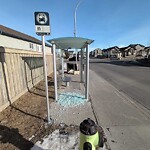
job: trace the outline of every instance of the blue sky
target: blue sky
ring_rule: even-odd
[[[93,44],[91,45],[91,49],[98,48],[107,48],[116,45],[120,47],[123,46],[127,46],[130,44],[138,43],[146,46],[150,45],[150,0],[82,0],[77,10],[77,36],[82,37],[89,38],[95,40]],[[59,37],[73,36],[74,28],[74,10],[78,1],[79,0],[3,0],[1,3],[0,15],[1,14],[0,20],[0,24],[35,37],[39,39],[41,38],[35,34],[34,15],[35,11],[39,12],[44,11],[49,12],[50,17],[51,31],[51,36],[46,36],[46,40]]]

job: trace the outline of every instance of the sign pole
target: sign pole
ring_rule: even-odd
[[[40,36],[42,37],[42,42],[43,56],[44,67],[44,71],[45,85],[46,96],[47,108],[47,114],[48,124],[51,123],[50,114],[50,107],[49,102],[48,87],[47,74],[46,59],[45,44],[45,40],[44,35]]]
[[[44,70],[45,86],[46,99],[47,105],[47,116],[48,124],[52,124],[52,119],[50,117],[50,106],[49,101],[48,88],[47,73],[46,59],[45,44],[45,36],[43,35],[50,35],[50,28],[49,13],[47,12],[34,12],[35,22],[35,24],[36,34],[41,36],[42,40],[42,44],[43,56]]]
[[[88,101],[89,95],[89,46],[87,43],[86,48],[86,68],[85,81],[86,81],[85,84],[85,97]]]
[[[56,52],[56,47],[55,43],[52,42],[53,56],[53,69],[54,77],[54,81],[55,95],[55,101],[59,100],[58,99],[57,85],[57,76],[56,63],[56,54],[55,50]]]
[[[61,50],[61,57],[62,69],[62,80],[64,80],[64,59],[63,54],[63,50]]]
[[[81,52],[80,56],[81,54],[80,61],[80,82],[83,83],[83,47],[80,52]]]

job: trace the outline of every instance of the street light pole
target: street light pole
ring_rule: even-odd
[[[76,13],[78,8],[82,1],[83,0],[79,0],[75,8],[74,15],[74,37],[78,36],[76,34]],[[76,48],[76,66],[77,64],[77,56],[78,50]]]
[[[82,1],[83,0],[79,0],[75,8],[74,15],[74,37],[76,37],[76,13],[78,8]]]

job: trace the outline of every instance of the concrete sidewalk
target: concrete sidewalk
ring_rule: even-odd
[[[88,118],[90,118],[95,121],[95,116],[94,118],[93,110],[91,106],[91,102],[89,101],[80,105],[72,107],[65,107],[61,105],[56,102],[52,102],[50,108],[51,106],[50,110],[51,118],[54,119],[54,123],[56,124],[65,123],[67,125],[71,125],[71,124],[79,126],[82,121]],[[58,92],[59,94],[67,92],[74,93],[72,92],[77,93],[83,95],[84,95],[84,88],[82,84],[80,83],[79,78],[80,80],[79,75],[75,75],[67,74],[67,76],[71,77],[71,79],[70,86],[66,87],[67,86],[60,86],[60,89],[59,87]]]
[[[92,104],[99,124],[100,125],[102,126],[106,135],[108,142],[109,145],[112,150],[149,150],[150,148],[150,116],[148,111],[147,111],[138,104],[134,103],[131,99],[113,87],[106,81],[91,70],[90,71],[90,95],[92,100]]]
[[[36,143],[32,149],[32,150],[43,149],[55,150],[59,149],[68,150],[78,150],[80,141],[79,134],[80,136],[79,126],[82,121],[88,118],[90,118],[97,123],[97,122],[93,109],[92,105],[91,100],[87,101],[84,97],[81,99],[85,100],[84,102],[79,105],[68,106],[64,106],[59,103],[59,100],[52,102],[50,106],[50,114],[51,118],[54,122],[53,123],[58,126],[58,129],[57,129],[53,132],[43,138],[42,142],[40,141],[36,142]],[[72,79],[69,86],[68,87],[61,85],[58,91],[59,95],[61,95],[61,93],[68,93],[69,91],[69,97],[73,92],[79,94],[84,95],[85,92],[83,83],[80,83],[80,77],[81,76],[77,75],[66,74],[67,77],[68,75]],[[107,150],[107,147],[105,142],[103,148],[99,148],[96,150]],[[70,98],[75,102],[77,99],[77,101],[79,100],[74,97]],[[61,99],[64,101],[67,99]]]
[[[77,106],[69,107],[65,107],[61,105],[57,102],[52,102],[50,106],[51,107],[50,110],[51,117],[54,121],[54,124],[64,124],[71,127],[72,125],[75,126],[79,127],[80,123],[84,120],[88,118],[90,118],[97,123],[97,122],[93,109],[91,101],[91,99],[88,101],[84,101],[86,102]],[[63,93],[67,93],[67,92],[71,93],[75,92],[85,96],[85,92],[83,83],[80,83],[80,77],[79,75],[75,75],[67,74],[64,76],[68,76],[72,79],[69,86],[68,87],[61,85],[58,91],[59,94]],[[76,145],[75,149],[78,149],[79,141],[79,130],[78,128],[78,133],[74,132],[70,134],[69,132],[68,137],[68,141],[70,138],[74,140],[72,140],[71,144],[74,145]],[[107,146],[105,142],[103,148],[99,148],[99,150],[107,150]],[[64,146],[62,145],[64,144],[60,143],[55,145],[59,145],[62,147]],[[73,138],[72,137],[73,134]],[[74,100],[75,102],[75,99]],[[67,147],[67,144],[66,145]]]

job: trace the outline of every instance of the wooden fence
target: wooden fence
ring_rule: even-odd
[[[0,112],[12,103],[31,88],[36,84],[41,81],[44,77],[43,72],[43,58],[42,53],[38,52],[13,49],[8,48],[0,47]],[[47,73],[49,74],[53,72],[52,58],[52,54],[47,54]]]

